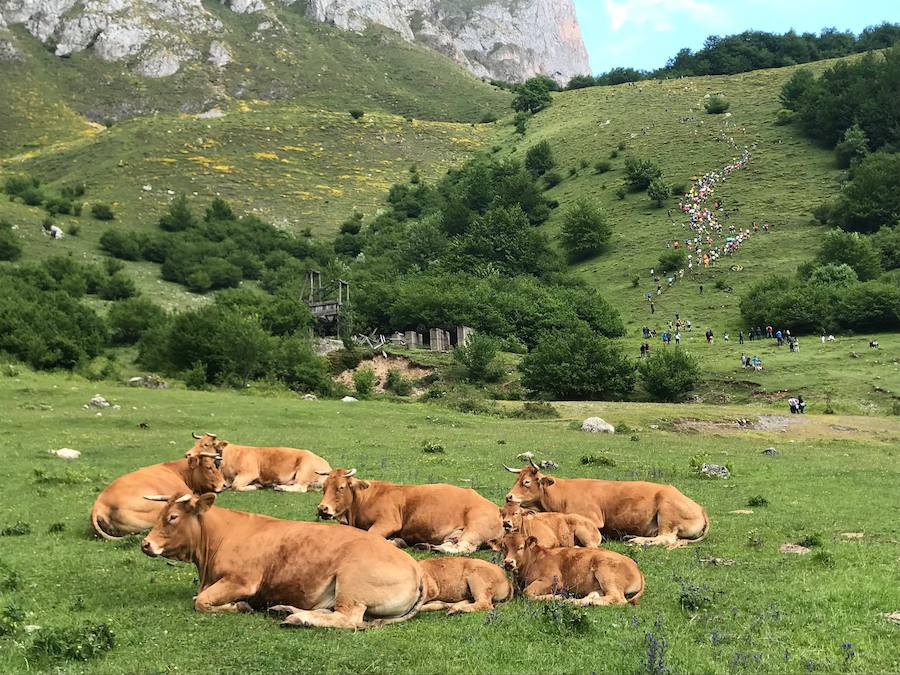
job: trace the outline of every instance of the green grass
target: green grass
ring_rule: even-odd
[[[109,622],[116,634],[116,646],[104,656],[83,665],[33,659],[27,650],[32,640],[24,631],[0,639],[0,671],[63,669],[93,672],[276,672],[280,671],[471,672],[642,672],[647,661],[647,633],[667,641],[665,663],[672,672],[795,672],[805,670],[875,672],[898,671],[897,627],[880,616],[900,608],[896,571],[900,425],[890,419],[874,420],[858,434],[833,430],[831,425],[854,426],[860,418],[806,415],[806,425],[782,432],[677,432],[667,420],[690,415],[709,420],[766,412],[765,408],[618,404],[563,404],[560,420],[525,422],[460,414],[422,404],[312,402],[248,394],[140,390],[24,371],[0,378],[0,420],[4,433],[4,497],[0,504],[0,529],[22,521],[31,526],[31,535],[3,538],[0,550],[4,581],[18,574],[18,590],[0,591],[0,603],[16,602],[27,612],[24,623],[59,629],[85,622]],[[527,449],[561,463],[558,475],[670,481],[707,508],[714,526],[704,543],[673,552],[654,549],[633,552],[647,579],[647,592],[637,607],[589,609],[589,632],[570,635],[521,598],[501,607],[496,617],[424,615],[404,624],[361,633],[282,629],[264,615],[200,616],[191,609],[197,574],[192,567],[145,558],[138,550],[136,538],[115,545],[88,536],[88,511],[98,491],[114,476],[142,465],[179,456],[189,445],[189,431],[209,430],[236,441],[309,447],[337,465],[356,466],[362,476],[409,482],[442,481],[471,486],[499,503],[512,480],[499,466]],[[312,519],[318,496],[263,493],[223,494],[222,505],[289,518]],[[627,423],[633,432],[600,437],[571,430],[571,422],[600,411],[613,424]],[[689,466],[695,457],[732,466],[730,481],[699,480]],[[779,554],[778,546],[815,535],[822,541],[809,556]],[[98,390],[123,408],[98,415],[81,407]],[[66,446],[84,452],[72,465],[49,457],[45,450]],[[581,466],[580,457],[601,452],[616,461],[615,467]],[[761,495],[770,503],[744,515],[731,513]],[[447,454],[430,456],[420,450],[425,439],[443,444]],[[685,601],[709,599],[701,609],[681,609]],[[768,458],[760,450],[775,445],[781,456]],[[862,540],[845,540],[843,532],[865,532]],[[707,564],[710,558],[734,560],[734,565]],[[65,522],[63,532],[48,534],[49,526]]]

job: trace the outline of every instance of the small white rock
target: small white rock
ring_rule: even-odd
[[[598,433],[606,433],[615,434],[615,428],[609,423],[598,417],[589,417],[582,423],[581,430],[585,432]]]
[[[68,460],[72,460],[80,458],[82,452],[69,448],[61,448],[57,450],[50,450],[49,453],[63,459]]]
[[[356,402],[359,400],[351,396],[346,396],[341,399],[342,402]]]

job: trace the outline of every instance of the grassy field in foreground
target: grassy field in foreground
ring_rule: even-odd
[[[859,418],[807,415],[803,426],[779,433],[684,431],[664,422],[678,415],[714,420],[732,412],[709,406],[633,404],[564,404],[562,419],[528,422],[460,414],[423,404],[313,402],[237,394],[139,390],[26,371],[0,378],[0,420],[4,489],[0,509],[0,530],[22,520],[32,527],[29,535],[0,538],[0,607],[15,602],[27,612],[23,622],[48,629],[108,621],[116,635],[116,646],[104,656],[83,664],[39,660],[28,650],[33,639],[23,631],[0,639],[0,671],[63,670],[97,672],[273,672],[298,671],[437,672],[646,672],[649,642],[665,645],[655,663],[671,672],[898,671],[898,627],[881,616],[900,609],[897,565],[900,513],[895,491],[900,477],[900,425],[883,417],[860,433],[835,430],[865,423]],[[190,444],[191,431],[208,430],[238,442],[287,444],[314,449],[336,465],[356,466],[362,476],[411,482],[444,481],[473,487],[499,503],[512,480],[499,466],[527,449],[560,463],[559,475],[669,481],[707,507],[714,526],[707,541],[675,552],[652,549],[633,552],[647,579],[647,592],[638,607],[589,609],[587,630],[573,633],[535,605],[516,599],[492,617],[424,615],[404,624],[360,633],[281,629],[266,616],[200,616],[191,609],[197,579],[193,567],[148,559],[139,552],[136,538],[112,544],[88,536],[87,515],[97,492],[114,476],[142,465],[179,456]],[[289,518],[311,519],[319,496],[266,493],[223,494],[222,505]],[[600,410],[612,424],[628,423],[632,431],[603,437],[573,431],[571,422]],[[698,479],[689,467],[692,457],[730,465],[734,475],[727,481]],[[97,391],[122,407],[99,414],[81,407]],[[811,555],[780,554],[779,545],[805,539],[815,542]],[[84,456],[70,465],[46,455],[47,448],[78,448]],[[613,465],[582,465],[581,457],[606,455]],[[445,454],[423,454],[425,440],[444,445]],[[740,515],[754,496],[769,502]],[[760,453],[769,445],[779,448],[778,458]],[[742,416],[768,411],[744,405]],[[49,534],[48,527],[63,522],[63,531]],[[842,533],[863,533],[861,540],[842,537]]]

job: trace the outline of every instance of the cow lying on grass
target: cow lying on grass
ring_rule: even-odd
[[[486,561],[474,558],[458,557],[437,557],[419,561],[425,580],[425,604],[420,608],[419,612],[448,610],[448,614],[493,610],[494,604],[510,600],[513,595],[513,589],[503,570],[499,567]]]
[[[91,512],[91,524],[96,533],[107,539],[113,539],[150,529],[155,523],[162,508],[161,504],[145,500],[144,494],[183,494],[187,492],[219,492],[224,488],[225,480],[218,466],[220,458],[213,453],[205,451],[188,458],[145,467],[116,478],[96,499]]]
[[[320,489],[322,484],[321,474],[330,472],[331,468],[326,460],[307,450],[279,447],[258,447],[238,445],[218,439],[214,434],[205,433],[201,436],[192,433],[197,443],[185,454],[188,456],[202,452],[214,452],[222,456],[221,468],[228,488],[235,491],[250,491],[272,486],[277,491],[292,492],[305,492],[310,489]]]
[[[325,478],[323,498],[318,506],[318,517],[325,519],[335,519],[344,524],[365,530],[384,538],[391,539],[399,546],[414,545],[446,553],[470,553],[485,545],[496,545],[502,535],[502,530],[498,507],[473,490],[445,484],[405,485],[376,481],[365,481],[355,478],[356,470],[335,469]]]
[[[593,605],[636,604],[644,590],[644,578],[636,563],[630,558],[608,550],[597,548],[545,548],[539,545],[534,537],[526,537],[520,533],[509,533],[504,536],[501,542],[505,568],[512,570],[524,588],[525,597],[534,600],[546,600],[561,599],[581,605]]]
[[[607,537],[626,537],[632,544],[649,545],[662,544],[671,549],[704,539],[708,533],[710,522],[705,510],[673,486],[646,482],[616,481],[585,479],[561,479],[541,474],[538,467],[532,462],[521,470],[505,467],[509,471],[518,475],[517,480],[505,500],[541,511],[579,514],[587,518]]]
[[[355,529],[326,524],[284,520],[214,507],[215,495],[207,493],[199,497],[188,494],[168,498],[154,527],[141,545],[143,553],[196,564],[201,588],[193,603],[198,612],[238,612],[260,610],[287,613],[284,625],[362,629],[403,621],[413,617],[424,600],[423,573],[415,560],[383,539]]]
[[[542,547],[550,548],[580,546],[587,547],[596,547],[601,544],[602,538],[598,528],[586,517],[576,514],[548,512],[537,512],[527,509],[523,509],[518,502],[509,501],[501,509],[501,520],[505,532],[519,531],[526,537],[533,536]]]

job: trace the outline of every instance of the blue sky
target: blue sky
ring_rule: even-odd
[[[885,21],[900,22],[900,0],[733,0],[574,0],[594,72],[599,73],[616,66],[630,66],[643,69],[650,69],[661,66],[681,48],[700,49],[707,35],[727,35],[751,29],[782,33],[792,28],[799,32],[818,32],[821,28],[834,26],[840,30],[852,30],[855,34],[867,26]]]

